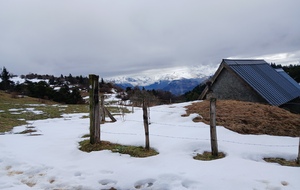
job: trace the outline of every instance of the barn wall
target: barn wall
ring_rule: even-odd
[[[218,99],[227,99],[245,101],[253,102],[266,103],[266,101],[259,95],[249,87],[247,87],[245,83],[244,83],[240,80],[234,74],[230,73],[227,69],[223,69],[216,80],[214,82],[212,89],[214,93]]]

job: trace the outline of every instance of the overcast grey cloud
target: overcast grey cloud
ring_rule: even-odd
[[[250,1],[242,0],[214,0],[210,1],[190,0],[53,0],[46,1],[36,0],[0,0],[0,67],[4,66],[11,72],[17,74],[37,73],[41,74],[66,75],[87,75],[91,73],[98,74],[103,77],[110,77],[118,75],[136,74],[148,70],[200,65],[212,68],[216,68],[223,58],[263,58],[270,62],[289,64],[297,64],[300,60],[300,0],[254,0]]]

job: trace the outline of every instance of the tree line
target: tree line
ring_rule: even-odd
[[[274,68],[281,68],[292,78],[297,82],[300,83],[300,65],[293,65],[291,64],[287,66],[283,66],[280,64],[271,63],[271,66]]]
[[[79,86],[73,86],[71,89],[67,78],[63,77],[64,79],[63,81],[61,77],[57,78],[50,76],[49,77],[45,75],[43,78],[39,77],[38,79],[44,79],[38,82],[34,82],[27,80],[26,76],[20,76],[25,78],[25,82],[20,84],[21,83],[16,83],[11,80],[13,76],[4,66],[0,75],[1,80],[0,85],[0,90],[24,96],[28,96],[42,99],[51,100],[62,103],[73,104],[84,103]],[[87,83],[83,77],[81,82],[78,83],[82,85],[89,84],[87,79]],[[33,79],[37,76],[30,74],[27,79]],[[59,87],[55,90],[53,87],[53,85],[57,85]],[[49,80],[49,83],[45,81],[43,80]],[[80,82],[80,77],[78,79]]]

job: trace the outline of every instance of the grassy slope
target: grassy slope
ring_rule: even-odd
[[[282,109],[275,106],[265,105],[256,103],[236,101],[232,100],[218,100],[216,105],[217,119],[216,118],[217,125],[223,126],[233,131],[243,134],[266,134],[280,136],[285,136],[298,137],[300,130],[300,114],[293,114],[288,111]],[[187,113],[197,113],[203,118],[198,117],[193,120],[196,122],[203,122],[209,125],[209,101],[204,101],[199,103],[195,103],[187,107]]]
[[[10,131],[13,127],[26,124],[28,120],[32,120],[52,118],[59,118],[62,114],[67,113],[88,113],[88,105],[61,105],[54,102],[49,101],[41,100],[34,98],[27,97],[21,98],[14,98],[10,95],[0,90],[0,132]],[[26,110],[26,108],[34,108],[35,111],[42,111],[42,114],[36,114],[30,111]],[[10,111],[10,109],[19,109],[16,111]],[[16,113],[18,114],[11,114]]]

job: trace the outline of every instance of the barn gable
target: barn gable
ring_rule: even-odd
[[[300,89],[293,83],[291,78],[288,79],[284,73],[280,73],[271,67],[268,63],[263,60],[239,60],[223,59],[223,60],[215,74],[211,80],[212,84],[212,89],[217,98],[222,99],[231,99],[245,101],[258,102],[263,103],[267,103],[271,105],[279,106],[288,102],[300,96]],[[200,96],[200,99],[204,99],[208,90],[207,86]]]

